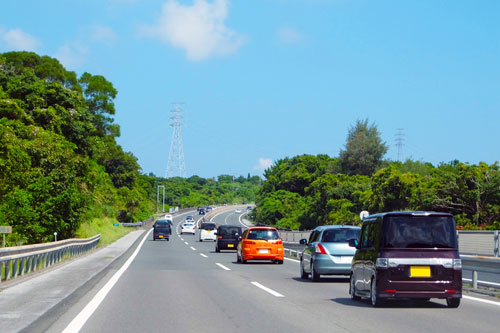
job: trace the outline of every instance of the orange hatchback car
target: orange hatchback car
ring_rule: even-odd
[[[237,247],[237,261],[241,263],[245,263],[249,260],[271,260],[276,263],[283,264],[284,256],[284,252],[283,243],[277,229],[272,227],[251,227],[243,233],[242,238]]]

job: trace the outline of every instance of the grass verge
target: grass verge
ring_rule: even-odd
[[[75,233],[76,238],[88,238],[96,235],[97,234],[101,234],[101,238],[98,247],[102,247],[112,243],[135,229],[131,227],[113,226],[113,223],[116,223],[116,219],[110,218],[104,217],[106,218],[93,218],[90,222],[82,224],[80,226]]]

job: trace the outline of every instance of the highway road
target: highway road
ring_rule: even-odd
[[[491,299],[463,298],[459,309],[448,309],[444,300],[434,300],[424,303],[394,301],[381,308],[372,308],[368,301],[350,301],[348,294],[348,281],[344,278],[324,278],[317,284],[299,278],[299,263],[288,258],[282,266],[265,262],[252,262],[246,265],[236,263],[236,252],[215,253],[214,242],[198,242],[198,235],[173,235],[170,241],[153,241],[150,233],[146,233],[144,240],[119,261],[101,279],[91,281],[63,304],[39,321],[33,331],[68,332],[130,332],[274,332],[278,331],[301,332],[323,331],[344,332],[374,331],[395,332],[441,332],[445,331],[462,332],[499,332],[500,300]],[[232,211],[219,214],[213,219],[221,224],[239,224],[239,215]],[[187,214],[174,218],[174,222],[177,226]],[[115,273],[121,275],[117,280]],[[101,291],[106,287],[107,293]]]

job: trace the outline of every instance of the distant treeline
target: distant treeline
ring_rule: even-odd
[[[359,213],[364,210],[374,213],[389,211],[416,210],[428,210],[454,213],[458,228],[471,229],[500,229],[500,171],[497,163],[490,165],[483,163],[472,165],[455,161],[434,166],[431,164],[408,160],[404,163],[381,160],[388,147],[380,141],[375,125],[369,126],[367,121],[360,121],[350,130],[345,149],[341,151],[339,157],[332,158],[326,155],[305,155],[281,159],[264,172],[266,180],[257,196],[257,207],[252,213],[252,218],[258,222],[289,229],[311,229],[317,226],[327,224],[361,224]]]
[[[172,179],[166,180],[141,174],[137,159],[117,144],[116,139],[120,134],[120,127],[114,123],[116,88],[102,76],[84,73],[79,77],[73,72],[66,70],[56,59],[29,52],[10,52],[0,54],[0,225],[11,225],[14,233],[7,235],[7,246],[41,242],[53,240],[53,233],[58,232],[58,240],[73,237],[78,226],[94,218],[113,217],[122,222],[144,220],[156,211],[156,186],[161,183],[167,186],[167,205],[184,207],[207,203],[253,200],[260,179],[246,178],[228,182],[225,176],[221,176],[219,181],[203,179],[195,176],[188,179]]]

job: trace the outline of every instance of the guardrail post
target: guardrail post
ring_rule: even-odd
[[[494,255],[495,257],[499,257],[499,232],[500,231],[496,230],[494,232]]]
[[[477,271],[474,270],[473,272],[472,279],[472,285],[473,289],[477,289],[478,285],[477,284]]]
[[[10,276],[10,270],[11,264],[11,260],[9,260],[5,262],[5,280],[8,280]]]

